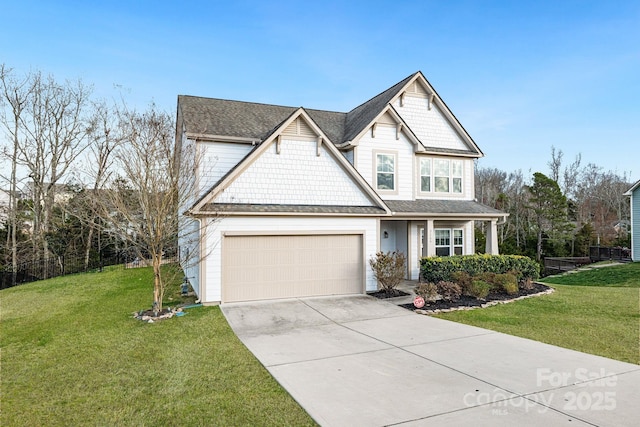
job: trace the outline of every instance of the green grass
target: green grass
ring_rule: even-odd
[[[200,307],[187,310],[187,315],[149,324],[133,319],[132,312],[150,307],[152,287],[152,271],[147,268],[60,277],[1,291],[1,426],[110,425],[163,426],[196,425],[314,425],[313,421],[270,375],[234,335],[218,307]],[[167,295],[174,300],[179,293],[177,283]]]
[[[442,314],[438,317],[531,339],[559,346],[640,365],[640,263],[634,263],[597,269],[561,276],[545,278],[544,282],[550,284],[557,290],[553,294],[473,311],[461,311]]]
[[[556,276],[551,276],[543,279],[545,283],[556,284],[586,286],[625,287],[640,288],[640,262],[636,263],[630,263],[617,265],[613,264],[605,267],[593,268],[577,273],[573,273]]]

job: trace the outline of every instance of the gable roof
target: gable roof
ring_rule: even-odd
[[[345,132],[340,142],[347,142],[352,140],[365,129],[368,128],[373,121],[380,116],[385,108],[415,76],[414,73],[388,89],[355,108],[346,114]]]
[[[301,107],[294,107],[182,95],[178,95],[178,113],[188,137],[209,140],[236,140],[240,142],[259,143],[265,140],[280,124]],[[470,155],[476,157],[484,156],[482,152],[426,79],[422,73],[418,71],[346,113],[305,108],[304,110],[334,145],[341,147],[348,146],[386,112],[393,102],[413,83],[417,81],[434,97],[433,102],[437,104],[447,120],[464,142],[468,150],[455,150],[428,146],[425,141],[420,141],[427,151],[435,153]]]
[[[389,215],[389,209],[380,197],[338,150],[329,140],[322,130],[304,108],[298,108],[269,132],[265,137],[264,141],[253,149],[201,197],[197,200],[189,210],[192,213],[220,212],[223,207],[226,213],[237,212],[245,212],[264,213],[273,212],[308,213],[336,213]],[[302,118],[318,136],[318,143],[326,147],[332,157],[353,180],[362,192],[372,203],[368,206],[324,206],[324,210],[318,210],[309,206],[291,205],[285,208],[274,209],[266,205],[259,205],[239,204],[234,207],[232,203],[215,204],[214,199],[227,188],[256,160],[272,145],[278,142],[279,135],[298,118]]]
[[[631,196],[634,191],[639,187],[640,187],[640,180],[639,180],[626,192],[622,195],[629,196]]]
[[[266,139],[275,128],[299,108],[239,101],[179,95],[178,104],[188,136],[205,139],[212,139],[230,137],[236,137],[249,141],[260,142]],[[344,130],[344,113],[340,113],[320,110],[305,109],[332,142],[339,140]]]

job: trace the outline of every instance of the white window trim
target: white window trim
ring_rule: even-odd
[[[417,162],[417,186],[418,194],[422,196],[429,195],[441,195],[462,196],[464,195],[465,167],[465,161],[461,159],[436,157],[416,156]],[[447,160],[449,163],[449,192],[439,192],[435,190],[435,160]],[[423,159],[427,159],[431,162],[430,169],[430,191],[422,191],[422,185],[421,162]],[[453,162],[461,162],[461,176],[453,176]],[[460,188],[461,192],[453,192],[454,184],[453,186],[454,178],[459,178],[461,182]]]
[[[372,176],[373,186],[377,192],[381,194],[392,195],[398,195],[398,153],[394,151],[374,150],[372,154],[373,154],[373,174]],[[385,189],[378,189],[378,172],[377,168],[378,164],[378,155],[382,155],[393,156],[393,163],[394,167],[393,176],[393,182],[394,188],[393,190]]]
[[[446,256],[444,255],[437,255],[438,248],[449,248],[449,256],[456,255],[455,251],[456,247],[461,249],[461,255],[465,255],[465,246],[464,248],[465,239],[464,228],[434,228],[434,237],[436,253],[436,256]],[[443,230],[449,232],[449,245],[438,245],[436,236],[438,231],[442,231]],[[455,237],[454,235],[455,231],[459,231],[461,234],[462,240],[461,244],[455,244]]]
[[[422,157],[418,157],[418,163],[417,167],[418,171],[418,189],[419,193],[428,194],[433,193],[433,159],[430,157],[424,157],[420,156]],[[422,160],[429,160],[429,183],[430,183],[428,192],[422,189]]]

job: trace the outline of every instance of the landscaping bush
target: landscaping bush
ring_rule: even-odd
[[[456,301],[461,298],[462,293],[462,289],[457,283],[441,281],[436,284],[437,291],[444,301]]]
[[[375,256],[370,259],[369,263],[380,286],[387,294],[393,294],[395,289],[405,277],[406,265],[406,256],[401,252],[377,252]]]
[[[516,295],[519,290],[517,278],[516,274],[510,273],[496,275],[496,280],[501,289],[509,295]]]
[[[456,272],[461,271],[473,276],[483,273],[489,272],[499,274],[516,271],[518,272],[517,280],[521,281],[527,278],[534,280],[539,279],[539,265],[533,260],[527,257],[516,255],[484,255],[471,255],[444,257],[430,257],[421,259],[421,277],[423,281],[436,283],[440,281],[455,281],[452,275]]]
[[[498,292],[502,289],[498,282],[496,273],[488,272],[483,272],[473,277],[474,280],[481,280],[491,285],[490,292]]]
[[[472,285],[470,289],[470,295],[478,299],[484,300],[489,294],[491,288],[491,284],[481,280],[473,280]]]
[[[451,277],[452,277],[453,282],[457,283],[462,289],[462,293],[465,295],[470,295],[470,289],[472,285],[473,278],[469,273],[462,271],[457,271],[452,273]]]
[[[523,290],[528,291],[532,290],[534,287],[534,281],[529,278],[525,278],[521,280],[520,280],[518,284],[519,288]]]
[[[437,286],[433,283],[420,283],[415,289],[415,293],[423,298],[427,302],[432,302],[436,301],[438,293]]]

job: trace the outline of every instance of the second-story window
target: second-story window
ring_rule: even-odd
[[[431,158],[420,158],[420,190],[423,192],[431,192]]]
[[[450,185],[449,181],[450,175],[450,161],[447,159],[434,159],[434,187],[436,192],[443,192],[447,193],[450,192]]]
[[[452,193],[462,193],[462,184],[463,168],[463,164],[461,160],[451,160],[451,171]]]
[[[395,154],[378,153],[376,156],[376,186],[378,190],[395,190]]]
[[[463,194],[463,160],[458,160],[421,157],[419,163],[419,178],[420,192],[425,193],[429,192]]]

